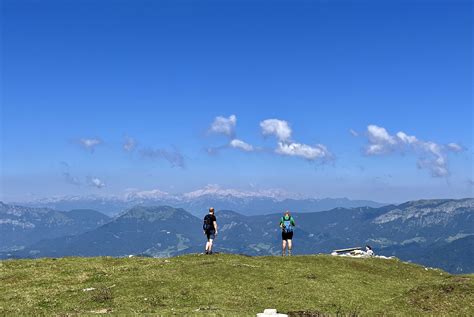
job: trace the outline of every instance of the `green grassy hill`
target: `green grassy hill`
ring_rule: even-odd
[[[0,261],[0,315],[35,314],[49,314],[124,313],[129,314],[134,313],[216,315],[253,315],[267,308],[277,308],[279,312],[291,313],[311,312],[316,316],[321,314],[366,315],[474,315],[474,276],[451,275],[440,270],[430,269],[396,260],[343,258],[329,256],[257,257],[221,254],[212,256],[200,255],[188,255],[166,259],[142,258],[72,258]]]

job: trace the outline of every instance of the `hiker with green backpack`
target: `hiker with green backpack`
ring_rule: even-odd
[[[293,217],[291,216],[289,211],[286,211],[283,217],[281,217],[280,222],[280,227],[282,231],[282,256],[286,256],[286,249],[288,246],[288,255],[291,255],[292,249],[293,228],[295,227],[295,222]]]

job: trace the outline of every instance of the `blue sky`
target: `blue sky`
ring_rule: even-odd
[[[472,1],[69,1],[23,1],[3,0],[2,5],[1,200],[18,201],[56,195],[121,194],[128,189],[147,190],[156,188],[173,193],[187,192],[211,184],[218,184],[224,188],[261,189],[278,188],[308,196],[361,198],[389,202],[426,198],[473,196]],[[279,138],[279,130],[261,126],[269,118],[292,129],[290,138]],[[231,134],[211,130],[217,116],[228,120],[234,114],[236,122],[224,121]],[[234,139],[245,142],[251,151],[229,146]],[[128,139],[129,151],[123,148]]]

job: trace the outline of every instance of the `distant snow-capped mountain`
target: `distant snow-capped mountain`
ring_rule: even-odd
[[[85,196],[71,196],[55,197],[26,202],[21,202],[22,205],[39,208],[49,208],[57,210],[86,209],[93,209],[112,216],[117,215],[137,205],[149,206],[154,205],[168,205],[188,210],[195,215],[201,215],[211,206],[219,210],[225,209],[237,211],[245,215],[254,215],[281,212],[288,210],[300,212],[311,212],[327,210],[339,207],[345,208],[362,207],[379,207],[385,205],[377,202],[365,200],[352,200],[345,198],[327,198],[319,199],[306,197],[288,192],[280,189],[246,190],[223,188],[217,185],[209,185],[204,188],[181,194],[173,194],[157,189],[144,191],[134,190],[129,190],[122,195],[97,196],[93,195]]]
[[[142,191],[128,191],[122,198],[123,200],[128,201],[141,200],[139,199],[145,200],[150,199],[154,200],[161,199],[179,199],[179,197],[171,194],[167,192],[162,191],[158,189],[152,189],[154,190]],[[118,196],[117,199],[121,199]]]
[[[271,198],[277,200],[282,200],[288,198],[293,198],[297,196],[288,192],[280,189],[272,189],[253,191],[249,191],[233,189],[224,189],[219,186],[214,184],[210,184],[203,188],[190,192],[183,194],[182,198],[189,200],[191,200],[205,196],[225,197],[246,198]]]

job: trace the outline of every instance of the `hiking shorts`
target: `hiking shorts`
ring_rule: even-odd
[[[293,231],[290,232],[282,231],[282,240],[292,240],[293,236]]]
[[[212,239],[213,241],[215,238],[215,230],[209,230],[211,231],[206,231],[206,235],[208,240]]]

